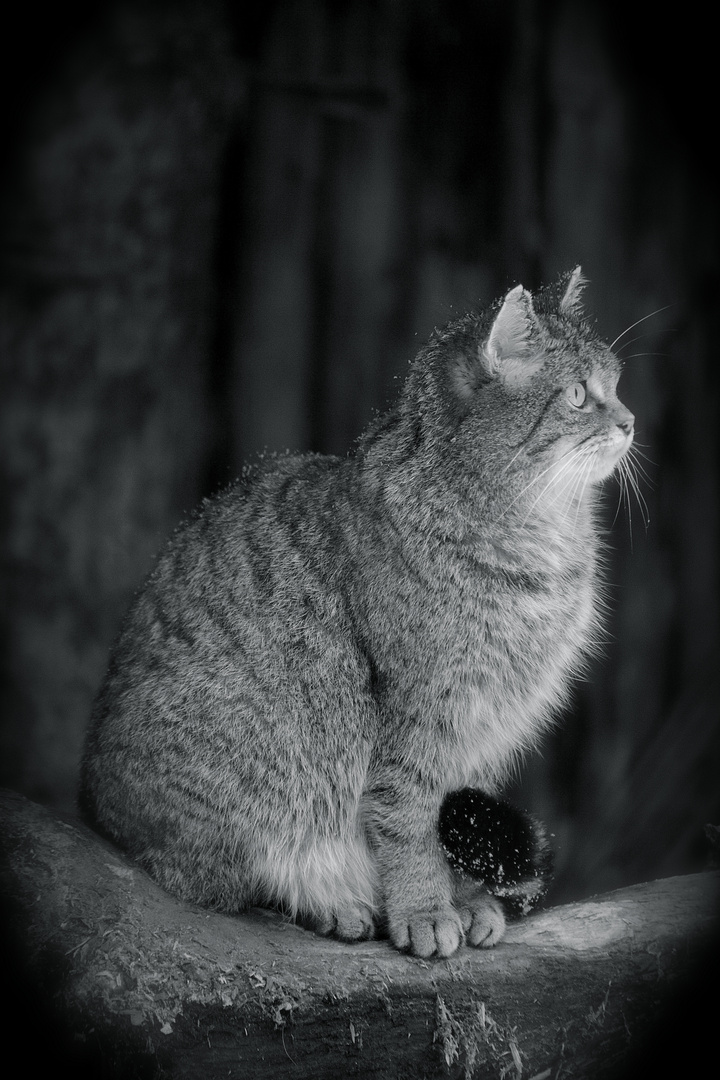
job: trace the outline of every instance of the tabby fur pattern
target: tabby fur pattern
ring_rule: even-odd
[[[536,744],[561,705],[598,637],[598,538],[595,509],[600,483],[610,475],[633,441],[633,417],[615,395],[620,363],[583,317],[579,268],[533,296],[519,284],[488,311],[461,318],[433,336],[412,363],[398,401],[372,423],[349,456],[291,455],[261,461],[244,480],[210,500],[171,539],[125,620],[93,712],[82,768],[81,802],[90,820],[121,845],[170,893],[230,913],[255,905],[274,905],[317,931],[353,941],[385,932],[396,946],[422,957],[451,955],[461,944],[492,946],[504,932],[503,910],[480,883],[453,872],[438,838],[438,813],[446,793],[469,786],[496,793],[523,752]]]

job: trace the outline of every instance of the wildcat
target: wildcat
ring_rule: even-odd
[[[135,601],[120,634],[94,708],[82,765],[81,802],[91,821],[128,850],[170,893],[232,913],[253,905],[276,905],[316,931],[355,941],[383,930],[397,947],[421,957],[451,955],[461,944],[492,946],[504,932],[503,910],[482,884],[454,873],[438,840],[438,813],[446,793],[471,785],[495,793],[522,751],[537,743],[596,639],[598,538],[594,512],[600,482],[610,475],[632,442],[634,417],[615,396],[620,364],[582,316],[580,268],[533,296],[519,284],[485,313],[467,315],[435,334],[414,360],[397,403],[374,421],[347,458],[305,455],[264,460],[246,479],[206,503],[173,537]]]

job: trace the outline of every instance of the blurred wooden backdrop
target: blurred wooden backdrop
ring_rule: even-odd
[[[623,398],[635,414],[651,482],[642,483],[650,520],[646,529],[637,503],[618,510],[619,489],[608,487],[610,640],[560,727],[523,771],[512,795],[548,820],[558,849],[558,898],[703,866],[703,825],[720,821],[718,700],[718,205],[712,48],[688,4],[666,21],[652,7],[554,0],[270,0],[262,5],[199,0],[70,2],[55,11],[20,13],[19,30],[3,38],[2,296],[0,305],[3,695],[0,782],[56,806],[72,805],[83,729],[118,621],[163,539],[200,498],[237,476],[248,455],[287,448],[345,453],[432,327],[520,282],[531,288],[580,262],[592,282],[586,301],[608,339],[661,308],[622,339]]]

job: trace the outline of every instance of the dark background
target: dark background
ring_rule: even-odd
[[[236,477],[246,459],[266,448],[346,452],[432,327],[473,306],[483,306],[519,280],[530,289],[581,262],[588,277],[587,304],[608,340],[650,315],[622,339],[622,398],[636,415],[649,525],[635,500],[622,507],[615,482],[607,490],[609,635],[607,646],[557,731],[525,766],[512,796],[548,821],[558,850],[557,900],[705,865],[704,824],[720,821],[718,693],[718,170],[714,40],[698,5],[684,4],[667,21],[655,6],[539,0],[425,0],[137,3],[127,0],[87,6],[71,2],[53,9],[24,5],[13,33],[3,34],[0,352],[3,688],[0,782],[60,809],[72,806],[84,727],[118,622],[164,538],[198,501]]]

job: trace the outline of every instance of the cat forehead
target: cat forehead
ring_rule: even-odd
[[[621,363],[606,343],[589,334],[575,332],[567,335],[552,335],[546,345],[544,369],[546,375],[562,382],[592,379],[599,387],[616,384],[621,371]]]

